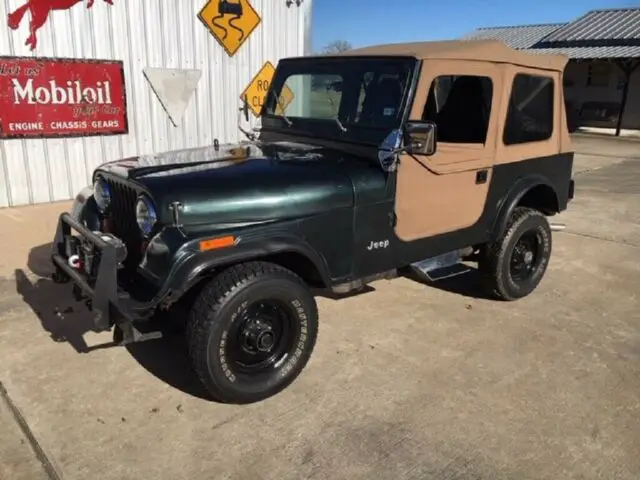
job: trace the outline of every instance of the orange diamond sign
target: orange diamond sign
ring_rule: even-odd
[[[210,31],[231,58],[235,54],[261,22],[261,18],[249,2],[249,0],[208,0],[198,15],[199,18]]]
[[[275,68],[271,62],[267,61],[257,74],[254,77],[240,96],[243,101],[246,94],[249,106],[255,116],[259,116],[263,104],[272,79],[275,72]],[[282,115],[294,98],[294,92],[285,84],[278,99],[278,106],[276,109],[276,115]]]

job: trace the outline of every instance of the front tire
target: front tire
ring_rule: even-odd
[[[279,393],[294,381],[305,367],[315,346],[318,328],[318,313],[315,299],[306,284],[294,273],[278,265],[265,262],[250,262],[232,266],[223,271],[207,283],[197,297],[191,310],[187,327],[189,353],[194,370],[209,393],[219,402],[242,404],[257,402]]]
[[[552,249],[552,233],[548,222],[544,214],[531,208],[517,207],[514,211],[509,221],[505,232],[500,239],[486,246],[479,259],[479,269],[482,275],[486,286],[491,293],[500,300],[511,301],[527,296],[539,285],[547,269]]]

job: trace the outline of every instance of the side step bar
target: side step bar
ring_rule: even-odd
[[[463,251],[459,250],[455,250],[435,257],[430,258],[411,264],[411,269],[421,278],[427,281],[433,282],[444,279],[458,276],[469,272],[474,269],[462,263],[462,257]]]
[[[468,248],[449,252],[414,263],[410,266],[414,273],[424,280],[432,282],[461,275],[469,272],[474,269],[462,263],[463,258],[471,253]],[[561,223],[552,223],[549,228],[553,231],[565,231],[566,225]]]

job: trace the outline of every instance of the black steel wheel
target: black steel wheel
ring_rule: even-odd
[[[295,340],[300,334],[300,325],[296,320],[293,308],[280,300],[268,299],[261,299],[248,305],[244,311],[231,326],[225,346],[225,351],[231,370],[236,374],[254,375],[268,373],[279,368],[295,346]]]
[[[514,210],[505,232],[500,239],[484,248],[479,260],[479,268],[488,289],[493,295],[502,300],[513,300],[524,297],[537,288],[545,273],[550,259],[552,247],[552,233],[548,222],[544,214],[534,209],[519,207]]]
[[[250,262],[232,266],[211,279],[201,290],[192,307],[187,328],[190,356],[195,372],[214,399],[226,403],[252,403],[277,394],[296,379],[308,362],[316,341],[318,325],[318,315],[315,299],[306,284],[294,273],[280,266],[265,262]]]
[[[523,233],[516,243],[511,253],[510,264],[510,275],[513,280],[520,283],[525,282],[531,278],[536,272],[544,258],[544,241],[542,236],[537,230],[533,229]]]

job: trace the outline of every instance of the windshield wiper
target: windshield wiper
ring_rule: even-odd
[[[285,121],[289,127],[292,125],[292,121],[286,116],[285,112],[285,108],[276,95],[274,90],[271,90],[270,95],[275,96],[275,97],[276,104],[281,108],[282,112],[281,116]]]
[[[327,91],[327,97],[326,97],[328,101],[333,108],[336,116],[334,120],[335,120],[338,126],[341,130],[343,133],[347,132],[347,128],[343,125],[339,118],[339,112],[331,98],[328,94],[330,89],[328,85],[326,89]]]
[[[340,121],[338,117],[335,117],[335,120],[338,126],[341,130],[343,133],[347,132],[347,128],[345,127],[344,126],[341,121]]]
[[[261,145],[261,142],[257,140],[257,135],[246,130],[241,126],[241,115],[244,114],[246,122],[249,120],[248,113],[249,108],[247,95],[245,94],[243,98],[243,106],[239,109],[238,118],[238,127],[241,132],[247,137],[249,141],[259,146]],[[253,130],[257,132],[255,128]]]

